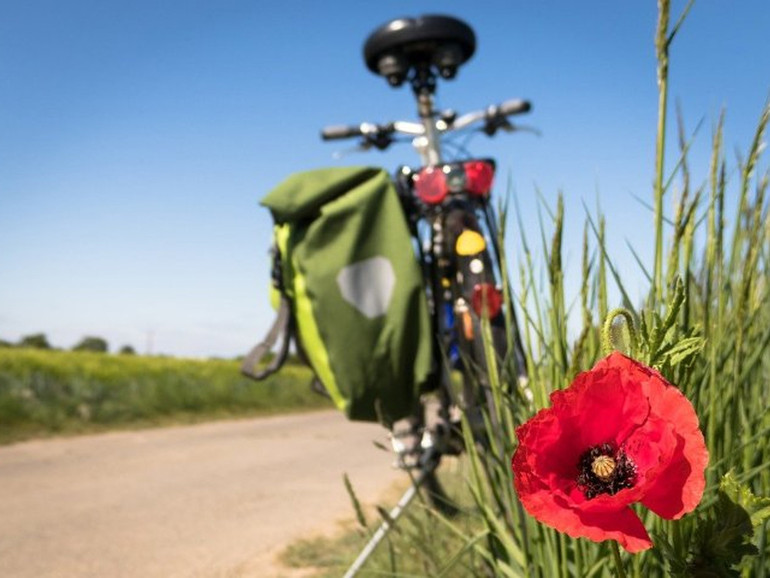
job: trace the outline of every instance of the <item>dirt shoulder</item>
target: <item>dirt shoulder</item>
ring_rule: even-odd
[[[385,430],[376,424],[350,423],[338,412],[314,413],[212,423],[200,425],[26,442],[0,448],[0,575],[19,577],[193,577],[292,576],[292,571],[280,569],[274,558],[286,544],[303,535],[336,531],[338,521],[352,517],[352,510],[341,477],[347,472],[361,501],[370,503],[404,475],[391,468],[392,456],[374,446],[373,441],[385,442]]]

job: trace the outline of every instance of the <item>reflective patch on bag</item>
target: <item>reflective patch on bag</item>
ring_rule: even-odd
[[[378,256],[346,266],[339,273],[337,277],[338,286],[344,299],[358,310],[369,319],[384,315],[389,307],[395,285],[395,273],[392,265],[389,260],[384,257]]]

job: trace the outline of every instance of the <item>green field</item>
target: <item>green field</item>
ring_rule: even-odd
[[[240,376],[238,361],[202,360],[9,348],[0,350],[0,444],[44,435],[100,431],[118,427],[122,428],[190,422],[223,417],[257,415],[332,407],[327,399],[309,390],[311,375],[307,368],[287,364],[278,374],[259,384]]]

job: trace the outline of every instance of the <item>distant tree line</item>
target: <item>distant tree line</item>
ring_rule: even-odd
[[[20,348],[28,348],[46,350],[52,350],[59,349],[52,346],[44,333],[36,333],[21,337],[18,342],[14,343],[0,338],[0,347],[7,348],[17,347]],[[107,353],[109,350],[108,342],[103,338],[96,336],[85,336],[70,349],[73,351],[84,351],[100,353]],[[131,355],[135,355],[137,351],[130,345],[124,345],[118,349],[118,354]]]

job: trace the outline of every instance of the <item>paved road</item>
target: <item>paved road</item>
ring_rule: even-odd
[[[354,515],[341,479],[346,471],[362,500],[370,503],[404,475],[390,468],[391,455],[374,447],[372,440],[385,441],[385,430],[376,424],[349,423],[337,412],[316,413],[20,443],[0,448],[0,576],[17,578],[86,577],[113,578],[134,577],[138,578],[280,576],[273,562],[277,552],[296,537],[322,531],[334,531],[336,521]]]

